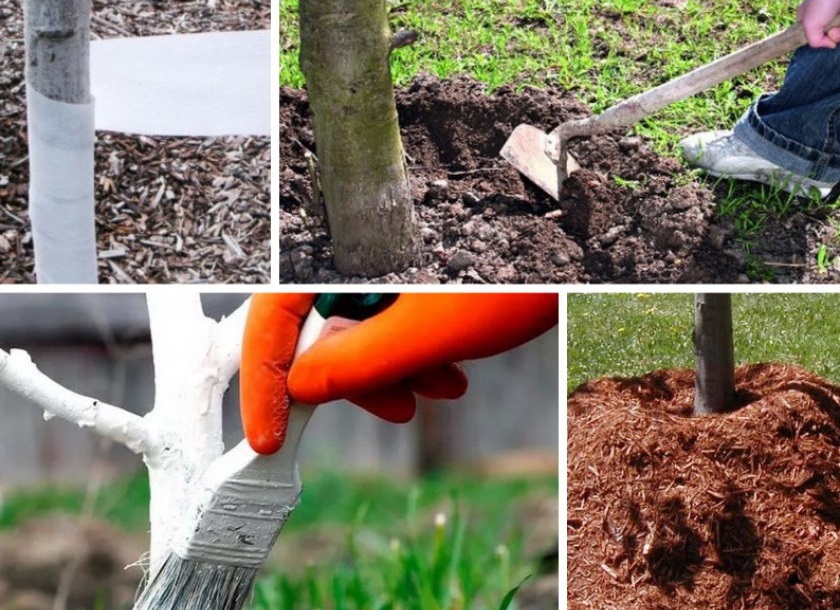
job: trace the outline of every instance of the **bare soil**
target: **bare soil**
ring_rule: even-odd
[[[115,610],[132,606],[137,588],[143,576],[143,570],[136,564],[148,546],[148,536],[127,534],[102,521],[94,520],[83,524],[77,518],[56,514],[41,517],[28,521],[18,529],[0,534],[0,610],[52,610],[59,591],[65,596],[67,610],[87,610],[98,607]]]
[[[840,388],[804,370],[779,364],[757,364],[740,367],[735,375],[738,395],[734,410],[726,414],[691,417],[694,377],[690,370],[660,370],[638,378],[604,378],[582,384],[568,398],[568,607],[572,610],[596,608],[635,608],[641,610],[674,610],[686,608],[776,610],[830,609],[840,607],[840,467]]]
[[[268,283],[270,276],[270,147],[268,138],[235,137],[219,138],[184,138],[142,137],[98,131],[96,146],[96,209],[100,283]],[[34,261],[27,209],[28,157],[25,106],[23,25],[22,4],[17,0],[0,0],[0,219],[0,283],[28,283],[34,281]],[[92,38],[101,38],[213,31],[269,29],[271,4],[264,0],[217,0],[212,8],[206,0],[191,0],[169,3],[155,1],[111,2],[93,0]]]
[[[632,283],[748,283],[748,259],[735,237],[732,223],[716,214],[716,195],[710,188],[691,179],[677,160],[656,156],[640,138],[615,135],[575,140],[570,148],[584,169],[569,178],[562,201],[553,201],[499,157],[498,152],[516,124],[526,122],[548,131],[560,122],[588,115],[587,109],[564,90],[503,87],[488,95],[483,85],[465,77],[441,81],[422,75],[396,95],[423,245],[422,257],[416,267],[377,278],[344,277],[333,268],[327,228],[313,199],[304,151],[316,152],[305,92],[280,88],[280,278],[282,282],[519,283],[611,282]],[[765,239],[759,239],[752,254],[766,259],[777,273],[777,281],[827,281],[804,261],[815,261],[819,242],[814,225],[821,219],[796,213],[784,221],[769,220]]]

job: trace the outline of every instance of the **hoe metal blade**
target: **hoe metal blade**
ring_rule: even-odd
[[[556,200],[559,200],[559,195],[562,185],[561,180],[580,167],[571,155],[567,155],[566,172],[564,177],[558,174],[558,166],[546,153],[546,146],[547,134],[538,128],[525,124],[520,124],[514,130],[501,150],[500,154],[518,170],[544,191]]]

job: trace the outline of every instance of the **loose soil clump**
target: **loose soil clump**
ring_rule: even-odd
[[[570,148],[585,169],[571,176],[559,205],[499,157],[499,150],[516,125],[525,122],[549,130],[560,122],[588,115],[585,107],[562,90],[502,87],[489,96],[483,85],[465,77],[440,81],[423,75],[396,95],[423,245],[422,259],[419,266],[372,280],[386,282],[557,283],[561,282],[700,283],[747,281],[745,260],[729,223],[716,218],[713,193],[704,186],[690,182],[677,161],[656,156],[638,138],[613,136],[576,140]],[[280,279],[287,282],[360,282],[368,279],[344,277],[333,269],[328,233],[313,196],[304,153],[316,152],[305,93],[283,87],[280,98],[281,139],[280,192]]]
[[[568,608],[636,608],[640,610],[663,610],[688,608],[773,610],[826,609],[840,607],[840,467],[840,388],[802,369],[778,364],[740,366],[736,372],[737,404],[728,414],[691,417],[694,386],[692,370],[662,370],[637,378],[598,379],[581,385],[568,399]]]

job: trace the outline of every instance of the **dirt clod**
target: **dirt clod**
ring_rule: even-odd
[[[634,608],[645,610],[749,608],[755,610],[828,609],[840,606],[840,531],[840,468],[840,388],[799,368],[773,363],[742,366],[736,372],[737,407],[727,414],[691,417],[694,386],[693,371],[662,370],[637,378],[598,379],[581,385],[569,398],[568,491],[568,608]]]

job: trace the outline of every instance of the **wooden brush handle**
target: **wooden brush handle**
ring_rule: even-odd
[[[551,135],[562,140],[578,136],[594,134],[630,126],[672,103],[683,100],[785,54],[808,42],[801,24],[797,23],[784,30],[752,44],[654,88],[631,97],[609,108],[599,115],[576,121],[571,121],[559,126]],[[826,30],[840,25],[840,15],[827,26]]]

